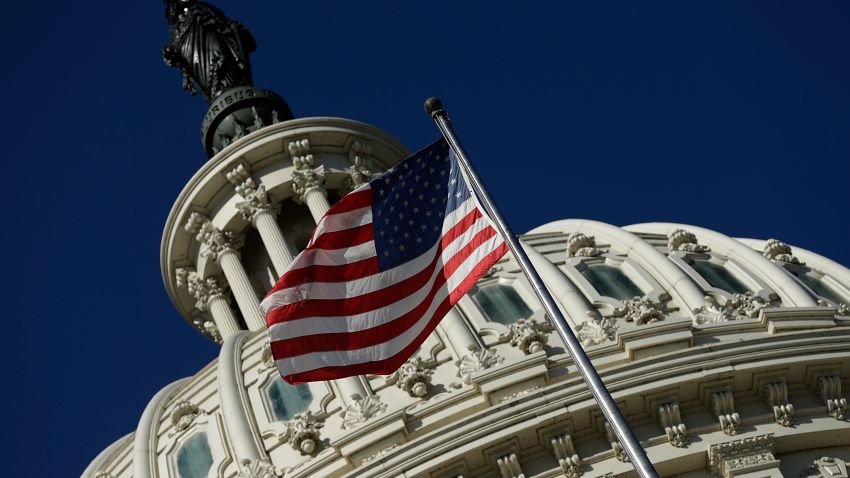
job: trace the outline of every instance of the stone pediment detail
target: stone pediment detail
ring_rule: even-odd
[[[757,436],[718,444],[710,446],[708,452],[709,464],[712,474],[726,478],[731,478],[739,474],[777,467],[779,462],[773,455],[775,436],[771,434]]]
[[[800,475],[801,478],[849,478],[847,463],[843,460],[837,458],[827,457],[822,457],[813,461],[812,466],[805,470]]]
[[[668,252],[678,251],[698,253],[702,252],[706,252],[710,250],[709,246],[702,245],[698,243],[696,236],[692,233],[683,229],[676,229],[669,235],[668,246]]]

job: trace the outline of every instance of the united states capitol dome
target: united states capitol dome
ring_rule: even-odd
[[[316,223],[335,201],[408,155],[408,149],[387,133],[358,121],[327,117],[290,119],[285,101],[251,86],[245,53],[231,47],[219,55],[242,69],[227,77],[183,64],[200,41],[183,41],[194,24],[175,25],[168,58],[187,78],[200,77],[213,97],[204,130],[209,158],[179,193],[164,228],[160,266],[165,287],[178,312],[196,331],[221,344],[219,357],[192,376],[175,381],[151,398],[135,429],[100,453],[83,473],[83,478],[272,478],[627,477],[634,470],[514,259],[508,254],[453,308],[411,359],[395,373],[297,385],[283,383],[272,360],[259,301],[305,245]],[[524,247],[651,460],[662,476],[703,477],[849,476],[850,426],[844,382],[850,380],[850,269],[829,259],[777,239],[745,239],[687,224],[651,223],[621,227],[590,220],[567,219],[542,225],[521,236]],[[221,50],[232,43],[202,35],[231,34],[233,30],[204,29],[198,37]],[[193,8],[207,8],[205,2],[185,2],[185,21]],[[208,17],[227,26],[219,10],[202,11]]]
[[[143,477],[478,477],[631,476],[633,470],[513,258],[505,256],[449,314],[416,354],[397,373],[291,386],[281,380],[271,359],[264,326],[254,307],[276,276],[305,242],[317,217],[356,183],[401,160],[408,151],[385,133],[359,122],[333,118],[302,118],[269,126],[231,144],[202,167],[179,196],[167,222],[162,245],[163,281],[177,308],[198,331],[222,343],[220,357],[194,375],[162,388],[143,412],[137,429],[99,454],[82,476]],[[820,255],[776,240],[738,239],[693,225],[652,223],[620,227],[589,220],[562,220],[540,226],[520,237],[528,253],[657,469],[664,476],[789,476],[843,469],[850,458],[850,427],[842,384],[850,375],[850,270]]]

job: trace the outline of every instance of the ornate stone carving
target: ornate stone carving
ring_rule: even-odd
[[[500,472],[502,478],[525,478],[525,475],[522,470],[517,457],[515,453],[511,453],[500,457],[496,460],[496,464]]]
[[[368,157],[372,152],[372,147],[369,143],[358,141],[353,141],[349,149],[348,154],[351,165],[348,169],[348,175],[344,181],[342,193],[347,194],[363,184],[368,183],[375,176],[374,167]]]
[[[670,444],[676,447],[685,447],[689,442],[687,434],[687,430],[681,418],[678,403],[674,401],[660,405],[658,408],[659,420],[664,430]]]
[[[188,400],[182,399],[175,402],[175,403],[170,415],[170,419],[174,427],[178,432],[188,429],[194,421],[203,411],[196,405]]]
[[[741,429],[741,421],[740,416],[735,410],[733,394],[731,390],[725,390],[720,392],[712,393],[711,398],[714,413],[718,420],[724,433],[731,436],[739,433]]]
[[[263,349],[261,353],[261,364],[258,371],[261,373],[268,371],[266,370],[276,369],[276,364],[273,357],[271,349],[268,343],[263,343]]]
[[[382,458],[384,457],[400,446],[399,444],[395,443],[385,448],[384,448],[377,452],[364,458],[360,462],[360,466]]]
[[[777,466],[779,462],[775,458],[772,453],[774,442],[774,434],[762,435],[709,446],[709,465],[713,474],[726,478],[731,478],[739,474]]]
[[[769,239],[764,246],[763,253],[764,257],[775,261],[779,261],[801,265],[805,264],[793,255],[792,248],[787,244],[776,239]]]
[[[178,287],[186,287],[188,291],[195,299],[195,307],[201,311],[207,311],[211,300],[218,298],[223,298],[229,302],[229,297],[227,293],[227,283],[213,276],[204,278],[195,271],[182,268],[176,270],[177,283]]]
[[[505,396],[501,398],[500,402],[505,402],[517,399],[528,395],[534,392],[540,388],[538,386],[534,386],[527,389],[522,390]]]
[[[490,368],[504,361],[504,358],[500,356],[492,349],[483,349],[479,350],[471,351],[461,359],[455,362],[456,366],[458,367],[457,376],[462,379],[465,384],[471,383],[471,378],[474,373]]]
[[[236,193],[246,201],[237,203],[236,206],[245,220],[253,222],[256,215],[262,211],[269,211],[276,213],[279,208],[271,204],[266,191],[264,185],[257,186],[245,166],[241,164],[226,174],[227,180],[235,186]]]
[[[504,337],[509,340],[511,345],[520,349],[526,354],[530,354],[542,350],[548,341],[547,333],[552,331],[552,326],[546,321],[543,322],[532,319],[521,319],[508,326],[508,332]]]
[[[343,421],[342,426],[343,429],[350,429],[369,420],[373,417],[385,411],[388,406],[381,402],[377,396],[369,396],[363,399],[358,395],[352,395],[354,401],[345,407],[341,415]]]
[[[413,397],[421,397],[426,395],[431,385],[432,376],[434,372],[432,364],[427,363],[419,357],[411,357],[395,372],[386,377],[386,383],[393,383],[399,388]]]
[[[771,408],[773,412],[776,423],[788,427],[792,426],[795,420],[794,413],[794,408],[788,398],[788,391],[787,384],[783,381],[779,381],[765,384],[764,397],[766,401]]]
[[[324,185],[326,173],[324,165],[316,167],[314,162],[314,158],[310,151],[309,139],[301,139],[303,140],[290,142],[288,148],[295,169],[292,173],[293,182],[292,187],[294,198],[297,202],[304,202],[307,194],[312,191],[317,190],[324,192]]]
[[[285,431],[282,435],[280,440],[287,441],[292,448],[302,454],[307,455],[313,454],[316,450],[320,441],[319,429],[323,427],[323,422],[319,420],[309,411],[294,415],[292,419],[286,423],[286,427]]]
[[[823,376],[818,379],[818,387],[821,400],[827,406],[829,414],[833,417],[839,420],[843,420],[847,418],[848,412],[848,401],[842,396],[841,389],[841,378],[835,374],[830,376]]]
[[[846,478],[850,477],[848,473],[847,463],[843,460],[830,457],[822,457],[813,461],[813,465],[803,471],[800,475],[801,478]]]
[[[605,425],[605,430],[607,439],[609,442],[614,455],[619,461],[624,462],[630,462],[630,459],[619,441],[614,431],[612,426],[606,420]]]
[[[193,322],[197,328],[210,338],[217,343],[222,344],[222,337],[220,332],[216,324],[211,320],[194,320]]]
[[[566,243],[567,243],[566,250],[568,258],[576,256],[583,257],[594,257],[604,253],[601,249],[597,247],[594,236],[588,236],[579,232],[574,232],[568,235]]]
[[[617,321],[609,318],[599,317],[584,321],[576,330],[577,336],[584,347],[596,345],[615,340],[618,327]]]
[[[733,294],[726,302],[723,306],[719,306],[712,297],[706,297],[707,304],[695,310],[695,322],[698,324],[709,323],[718,323],[747,318],[757,318],[761,309],[767,307],[771,304],[761,297],[751,292]]]
[[[555,457],[562,471],[567,478],[577,478],[583,474],[581,461],[574,448],[571,437],[566,434],[561,434],[551,438],[551,443]]]
[[[210,220],[205,216],[197,212],[192,212],[184,228],[188,232],[195,235],[195,239],[203,246],[202,256],[207,257],[211,257],[215,260],[218,260],[222,254],[229,251],[236,252],[242,245],[242,238],[229,231],[222,231],[214,226]]]
[[[250,460],[246,459],[241,461],[241,469],[238,478],[279,478],[284,476],[283,470],[274,467],[270,460],[266,458],[255,460]]]
[[[850,305],[843,303],[837,305],[837,314],[843,316],[850,316]]]
[[[666,309],[662,304],[654,302],[645,297],[637,297],[623,302],[622,306],[614,308],[611,318],[623,318],[627,321],[635,323],[637,325],[644,325],[653,322],[664,321]]]
[[[681,229],[676,229],[669,235],[668,246],[668,252],[677,251],[692,252],[697,253],[709,251],[709,247],[698,243],[696,236],[691,232]]]

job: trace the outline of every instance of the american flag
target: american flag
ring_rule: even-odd
[[[310,241],[261,303],[267,322],[272,354],[284,379],[292,384],[366,374],[389,374],[396,370],[415,352],[449,310],[508,249],[470,190],[456,158],[444,139],[440,139],[357,189],[332,206],[319,223]]]

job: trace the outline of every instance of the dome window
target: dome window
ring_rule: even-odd
[[[691,264],[692,268],[713,287],[731,293],[745,293],[752,291],[748,288],[725,267],[709,260],[694,260]]]
[[[176,462],[178,474],[180,478],[206,478],[213,463],[213,459],[208,442],[206,433],[197,433],[187,440],[180,448],[176,457]]]
[[[580,271],[581,273],[600,295],[610,297],[622,301],[644,296],[644,292],[619,268],[607,264],[600,263],[596,264],[587,264],[587,267]]]
[[[820,279],[808,272],[804,272],[793,272],[797,279],[810,289],[817,295],[830,301],[835,304],[841,304],[846,303],[846,300],[837,292],[831,288]]]
[[[533,312],[512,286],[496,283],[481,287],[471,295],[473,300],[488,320],[505,325],[509,325],[521,319],[525,319],[531,317]]]
[[[296,414],[307,410],[313,399],[313,397],[308,384],[291,385],[285,382],[279,377],[267,387],[266,391],[275,420],[280,421],[287,421],[292,419]]]

